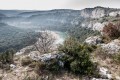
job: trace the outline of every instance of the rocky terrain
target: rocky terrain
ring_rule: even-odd
[[[88,36],[88,38],[84,40],[84,41],[81,45],[83,46],[78,46],[84,51],[80,53],[85,53],[84,50],[88,51],[87,54],[90,54],[90,61],[95,64],[97,65],[97,74],[93,76],[83,75],[85,76],[80,76],[70,73],[68,72],[70,71],[61,70],[58,75],[50,73],[45,73],[40,71],[36,71],[40,73],[39,75],[40,77],[42,76],[43,77],[39,79],[35,79],[36,77],[38,78],[38,74],[35,72],[36,66],[36,64],[39,65],[39,62],[43,62],[46,64],[52,63],[48,61],[50,61],[55,59],[55,61],[57,60],[58,65],[63,68],[65,64],[61,59],[62,58],[66,55],[65,51],[61,52],[60,50],[59,52],[59,46],[64,45],[64,39],[63,39],[59,36],[57,32],[52,32],[52,37],[56,38],[56,40],[52,46],[52,50],[51,50],[44,54],[37,50],[35,44],[38,46],[40,38],[37,39],[39,40],[35,42],[37,43],[32,44],[21,49],[14,54],[13,62],[9,66],[9,70],[0,69],[0,79],[3,80],[43,80],[54,80],[83,80],[120,80],[120,65],[118,61],[119,57],[120,49],[120,37],[119,32],[117,38],[111,38],[110,40],[110,36],[104,36],[103,31],[104,27],[110,23],[115,24],[120,21],[120,9],[109,8],[99,7],[100,6],[92,8],[88,8],[81,10],[60,10],[40,11],[12,11],[0,10],[0,20],[2,27],[0,25],[0,29],[6,30],[6,25],[12,33],[13,32],[17,30],[22,32],[22,29],[29,30],[38,30],[38,32],[40,28],[45,28],[47,29],[61,31],[66,32],[76,27],[80,27],[91,30],[100,32],[102,34],[100,34],[96,36]],[[72,44],[74,45],[73,47],[69,49],[71,50],[80,44],[77,41],[75,45],[73,43],[74,42],[71,41],[66,44],[68,45],[65,49],[69,48]],[[74,68],[76,58],[73,63],[72,65]],[[87,46],[92,46],[92,48],[87,48]],[[69,59],[72,60],[74,55],[72,53],[72,58]],[[69,50],[67,50],[66,49],[67,53],[69,53]],[[112,30],[110,31],[110,30],[107,32],[112,32]],[[44,38],[42,37],[42,39],[46,39]],[[77,48],[76,51],[74,52],[77,52]],[[88,52],[93,51],[90,53]],[[51,78],[52,76],[52,79],[48,79]],[[6,33],[2,34],[5,35],[5,34]],[[9,36],[8,33],[7,36]],[[1,38],[0,41],[2,41]],[[12,28],[15,27],[14,29]],[[85,46],[83,45],[86,44]],[[71,55],[67,56],[68,57]]]

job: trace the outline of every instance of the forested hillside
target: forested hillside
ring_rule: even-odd
[[[10,26],[4,23],[0,23],[0,52],[4,51],[10,48],[15,48],[13,49],[18,50],[24,47],[26,47],[24,46],[31,44],[27,41],[29,41],[29,38],[28,40],[26,36],[28,36],[28,33],[31,37],[32,36],[36,33],[32,32],[34,33],[31,32],[30,34],[30,31],[26,31],[15,27],[14,26]]]

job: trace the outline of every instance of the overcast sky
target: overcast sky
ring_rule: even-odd
[[[116,8],[120,8],[120,0],[0,0],[0,9],[12,9],[27,10],[44,10],[59,9],[74,9],[79,10],[85,8],[98,6],[109,7]]]

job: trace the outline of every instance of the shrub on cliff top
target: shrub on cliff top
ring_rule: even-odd
[[[104,29],[103,27],[103,32],[104,36],[106,36],[112,39],[115,39],[120,37],[120,23],[115,24],[115,25],[111,23],[107,24],[109,25],[105,25]]]
[[[62,58],[64,59],[62,59],[65,64],[64,63],[64,68],[71,71],[72,72],[76,74],[86,75],[90,75],[94,74],[96,69],[95,68],[94,64],[93,63],[90,59],[90,54],[93,50],[93,48],[87,45],[81,45],[76,39],[69,37],[71,38],[69,38],[66,40],[65,40],[64,44],[59,47],[59,50],[65,53],[67,55]]]

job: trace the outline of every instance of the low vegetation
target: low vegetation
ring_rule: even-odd
[[[83,45],[79,43],[76,39],[72,38],[68,38],[64,43],[64,45],[60,46],[59,50],[65,53],[66,54],[62,60],[63,60],[64,64],[64,68],[76,74],[85,75],[92,75],[96,73],[95,70],[96,72],[96,67],[92,61],[90,59],[90,54],[94,49],[91,47],[87,45]]]
[[[64,52],[65,54],[65,56],[59,59],[53,59],[49,61],[45,62],[41,61],[34,61],[29,58],[26,58],[22,60],[21,64],[24,66],[28,65],[29,67],[33,68],[36,73],[40,75],[42,75],[48,73],[55,74],[55,75],[60,73],[62,71],[67,71],[77,75],[84,75],[91,76],[95,75],[96,77],[97,73],[97,69],[96,67],[98,66],[94,65],[95,64],[91,61],[90,57],[90,53],[97,47],[93,46],[89,46],[85,44],[80,44],[78,40],[77,42],[77,39],[71,38],[71,37],[67,39],[66,39],[63,45],[60,45],[59,50],[60,52]],[[65,65],[60,65],[63,63]]]
[[[120,37],[120,23],[115,24],[109,23],[110,24],[106,25],[105,26],[103,29],[103,35],[111,39],[116,39]]]
[[[80,27],[75,27],[68,30],[69,35],[73,37],[78,39],[81,43],[83,43],[85,39],[91,36],[101,35],[100,34],[100,32],[91,30],[86,28]]]
[[[14,60],[13,60],[15,52],[13,49],[11,49],[4,52],[5,53],[0,53],[0,68],[2,69],[6,68],[9,69],[9,64],[15,63],[14,62]]]
[[[34,69],[35,72],[40,75],[46,73],[51,72],[52,74],[59,73],[59,72],[61,68],[61,66],[59,64],[59,60],[55,59],[53,59],[49,61],[45,62],[41,61],[35,61],[28,57],[27,57],[21,60],[22,67],[23,66],[28,66]]]
[[[117,54],[113,56],[113,60],[118,64],[120,64],[120,53]]]
[[[33,60],[29,57],[27,57],[21,60],[21,65],[23,66],[27,66],[33,62]]]

